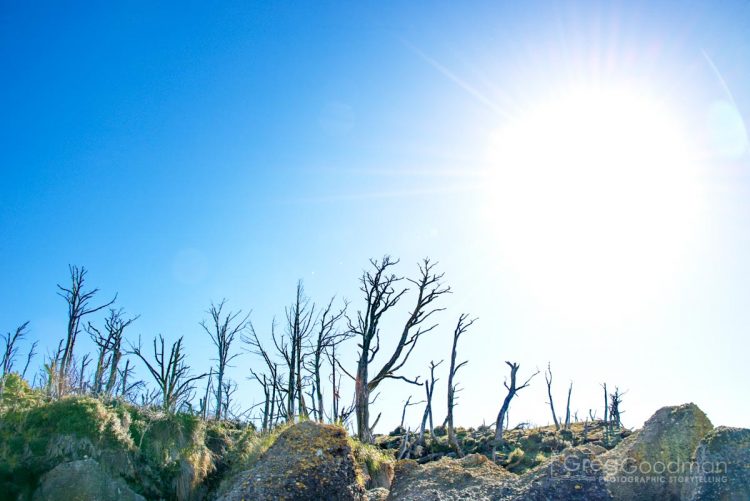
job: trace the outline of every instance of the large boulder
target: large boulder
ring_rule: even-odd
[[[603,477],[603,470],[601,462],[598,457],[605,449],[595,445],[584,445],[567,449],[526,473],[520,478],[518,491],[512,499],[520,501],[545,501],[553,499],[557,501],[579,500],[584,501],[607,501],[612,499],[612,495],[608,492]]]
[[[745,501],[750,499],[750,429],[723,427],[718,427],[705,436],[697,448],[695,454],[695,462],[691,470],[683,498],[688,501]]]
[[[435,501],[509,499],[514,492],[517,476],[496,465],[483,455],[473,454],[460,459],[445,458],[422,465],[410,460],[398,461],[395,470],[395,476],[388,500]]]
[[[313,422],[301,422],[282,432],[271,447],[249,470],[238,475],[225,495],[218,497],[224,501],[252,500],[257,501],[281,501],[285,500],[306,501],[359,501],[365,499],[364,487],[345,430],[339,426],[318,424]]]
[[[675,474],[691,464],[694,452],[700,441],[714,428],[706,415],[693,403],[659,409],[645,424],[643,428],[626,439],[616,447],[601,456],[602,463],[608,490],[616,501],[671,500],[677,501],[681,499],[684,484]]]
[[[33,501],[87,501],[91,500],[104,501],[146,501],[143,497],[133,492],[121,478],[109,474],[94,459],[85,459],[60,464],[41,477],[39,486],[33,495]]]

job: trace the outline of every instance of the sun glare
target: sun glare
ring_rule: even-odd
[[[644,308],[674,283],[674,273],[680,269],[699,225],[701,196],[697,158],[676,117],[658,100],[631,89],[585,89],[555,97],[537,105],[493,134],[490,218],[499,238],[498,245],[504,262],[515,270],[532,293],[559,310],[582,321],[612,320]]]

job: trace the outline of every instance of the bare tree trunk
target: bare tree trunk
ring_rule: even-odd
[[[404,429],[405,416],[407,409],[410,405],[415,405],[410,403],[412,397],[410,395],[405,402],[405,403],[403,407],[400,425],[400,428]]]
[[[546,382],[549,401],[547,402],[549,403],[554,423],[556,430],[560,430],[560,425],[555,411],[552,394],[551,388],[552,382],[552,376],[551,367],[549,363],[548,364],[547,372],[545,370],[545,380]]]
[[[609,407],[607,386],[606,382],[602,384],[602,385],[604,393],[604,421],[606,424],[609,420],[609,416],[608,411]]]
[[[458,370],[468,362],[465,361],[456,364],[457,350],[457,344],[461,335],[474,323],[475,319],[467,322],[468,314],[461,314],[454,332],[448,381],[447,410],[448,441],[451,446],[459,457],[463,457],[463,453],[458,443],[455,433],[453,419],[453,412],[456,398],[456,393],[460,391],[454,383],[455,376]]]
[[[434,391],[435,383],[439,380],[435,378],[434,370],[443,362],[442,360],[436,364],[432,360],[430,363],[430,380],[424,383],[426,394],[426,405],[421,424],[418,443],[424,444],[424,439],[426,423],[429,421],[429,428],[432,440],[435,439],[433,431],[432,412],[432,398]]]
[[[566,412],[564,428],[567,430],[571,429],[570,428],[570,415],[571,417],[570,408],[571,396],[573,384],[571,380],[569,387],[567,398],[566,408]]]
[[[366,443],[373,443],[372,431],[369,424],[369,405],[370,391],[367,383],[368,377],[368,365],[365,358],[361,358],[358,366],[357,377],[355,381],[355,413],[357,424],[357,434],[361,442]]]
[[[202,415],[204,421],[208,418],[209,406],[209,396],[211,392],[212,384],[213,372],[213,368],[210,368],[206,385],[206,389],[204,397],[202,400]]]
[[[504,425],[511,401],[519,391],[527,387],[535,376],[540,372],[538,371],[533,374],[521,385],[517,387],[517,374],[520,364],[507,361],[505,362],[510,368],[510,384],[508,384],[507,380],[503,383],[508,392],[504,399],[496,421],[495,442],[502,442],[503,438]]]
[[[410,431],[408,428],[405,432],[399,451],[397,458],[400,460],[403,459],[408,459],[409,453],[409,443]]]

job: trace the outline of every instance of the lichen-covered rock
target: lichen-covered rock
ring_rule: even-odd
[[[389,490],[382,487],[371,489],[366,492],[366,501],[387,501],[389,494]]]
[[[604,482],[602,464],[598,457],[605,449],[595,445],[585,445],[567,449],[560,454],[551,458],[543,464],[529,471],[520,478],[518,491],[512,499],[520,501],[545,501],[549,500],[564,501],[574,500],[589,501],[603,501],[612,500],[612,495],[608,492]]]
[[[694,451],[703,437],[714,428],[706,415],[693,403],[677,406],[660,408],[645,424],[643,428],[600,457],[603,465],[608,489],[616,501],[671,500],[680,500],[684,484],[675,474],[690,466]]]
[[[691,470],[690,481],[687,483],[683,498],[688,501],[745,501],[750,499],[750,429],[723,427],[718,427],[705,436],[697,448],[695,454],[695,462]]]
[[[137,494],[120,478],[109,474],[94,459],[84,459],[60,464],[42,476],[39,486],[32,497],[33,501],[145,501],[143,497]]]
[[[256,501],[316,501],[320,500],[335,501],[358,501],[366,499],[364,488],[357,480],[358,476],[357,467],[345,430],[339,426],[302,422],[291,427],[280,434],[276,441],[250,470],[238,475],[228,492],[218,499],[225,501],[251,500]]]
[[[514,486],[517,481],[517,476],[496,465],[483,455],[473,454],[460,459],[445,458],[422,465],[410,460],[399,461],[396,465],[395,476],[388,500],[432,501],[473,500],[490,500],[509,499],[514,492]]]

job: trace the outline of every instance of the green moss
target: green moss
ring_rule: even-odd
[[[31,388],[25,380],[17,373],[10,373],[0,380],[0,413],[7,412],[13,410],[22,410],[32,408],[42,404],[46,399],[44,395],[41,391]]]
[[[371,477],[380,473],[386,466],[395,464],[395,451],[380,448],[374,445],[369,444],[365,444],[352,437],[347,437],[349,445],[353,452],[358,468],[356,473],[357,477],[357,483],[365,488],[366,480],[363,471],[365,468]]]
[[[134,444],[119,415],[96,399],[87,397],[70,397],[44,403],[42,396],[25,386],[24,384],[5,386],[12,389],[13,405],[4,406],[0,423],[0,486],[5,492],[16,493],[24,492],[34,484],[39,475],[62,461],[93,456],[103,449],[113,449],[127,453],[133,450]]]

